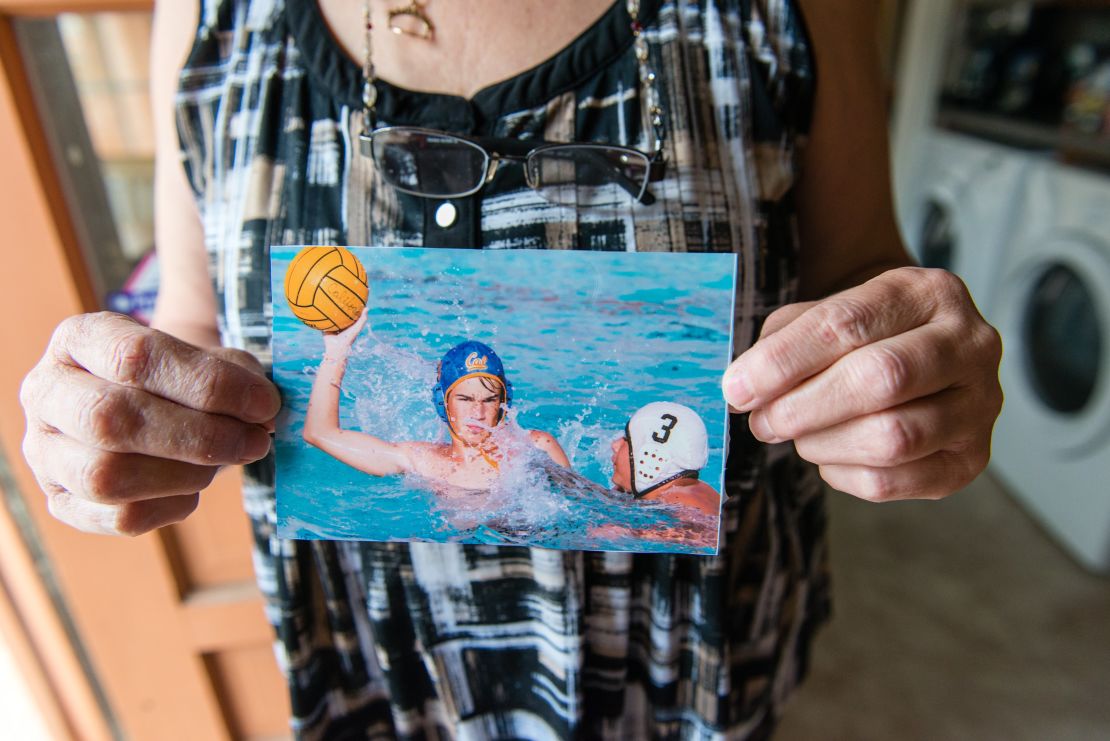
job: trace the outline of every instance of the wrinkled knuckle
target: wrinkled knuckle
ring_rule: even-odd
[[[111,346],[111,354],[110,367],[113,379],[126,384],[138,384],[146,379],[150,366],[150,362],[154,347],[154,336],[146,331],[130,331],[123,334],[114,341]]]
[[[857,496],[874,503],[882,503],[892,501],[897,498],[897,491],[890,477],[883,470],[870,469],[862,472]]]
[[[867,343],[868,329],[872,320],[872,311],[863,303],[842,299],[828,300],[819,307],[818,338],[823,343],[834,346],[845,346],[858,347]]]
[[[1003,350],[1003,344],[1001,336],[998,330],[994,326],[982,321],[982,325],[979,331],[979,344],[982,350],[988,366],[996,371],[999,366],[1002,358]]]
[[[977,428],[985,430],[988,436],[1002,410],[1004,402],[1004,393],[997,378],[991,378],[980,389],[976,402],[972,406],[976,413],[975,417],[971,418]]]
[[[21,454],[33,470],[37,468],[37,464],[40,442],[37,435],[28,429],[21,441]]]
[[[22,408],[29,413],[37,407],[41,397],[39,390],[38,367],[31,370],[21,383],[19,391],[19,400]]]
[[[992,428],[1004,407],[1005,401],[1005,393],[999,381],[996,376],[990,386],[989,419]]]
[[[900,397],[911,381],[911,366],[901,353],[889,347],[877,346],[865,365],[862,381],[865,389],[870,390],[882,400],[892,400]]]
[[[977,315],[977,311],[974,307],[974,303],[964,281],[954,273],[944,269],[929,269],[927,281],[931,291],[937,297],[938,303],[950,307],[962,309],[971,308],[973,313]]]
[[[97,391],[82,412],[80,425],[94,445],[111,446],[127,438],[133,430],[133,417],[129,398],[124,388],[110,386]]]
[[[50,460],[48,455],[51,436],[38,426],[28,425],[21,442],[21,452],[24,458],[36,473],[45,466],[44,464]]]
[[[93,454],[87,458],[82,468],[81,479],[82,492],[86,498],[94,502],[106,504],[116,503],[119,499],[122,472],[118,463],[118,458],[109,454]]]
[[[234,374],[234,370],[230,361],[222,360],[214,356],[208,356],[202,363],[195,376],[195,397],[200,408],[204,410],[216,410],[222,408],[221,403],[228,396],[224,391],[232,381]]]
[[[881,444],[877,464],[883,466],[894,466],[912,458],[917,451],[921,442],[919,432],[902,417],[896,414],[888,414],[880,417],[880,436]]]

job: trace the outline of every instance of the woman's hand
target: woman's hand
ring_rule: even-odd
[[[21,398],[28,422],[22,451],[48,498],[50,512],[61,521],[88,532],[135,535],[184,519],[196,508],[199,491],[207,486],[221,465],[247,463],[264,457],[270,449],[269,428],[280,407],[280,396],[255,359],[246,352],[223,348],[209,352],[117,314],[103,313],[75,316],[60,323],[42,359],[22,383]]]
[[[901,267],[824,300],[786,306],[769,316],[759,340],[731,364],[722,381],[726,398],[737,411],[751,411],[750,428],[757,438],[768,443],[793,440],[800,456],[819,465],[822,477],[834,488],[871,501],[944,497],[969,483],[988,464],[992,427],[1001,409],[1002,395],[997,377],[1002,348],[998,333],[980,317],[962,282],[948,271]]]
[[[351,347],[367,321],[368,315],[367,309],[364,308],[357,320],[351,325],[345,329],[338,332],[324,333],[325,355],[329,357],[346,357]]]

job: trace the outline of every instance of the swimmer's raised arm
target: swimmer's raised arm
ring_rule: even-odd
[[[366,322],[365,311],[356,323],[342,332],[325,335],[325,352],[314,381],[305,420],[303,435],[305,441],[349,465],[370,475],[381,476],[398,474],[413,471],[413,464],[410,455],[411,443],[392,443],[366,433],[342,429],[339,422],[340,389],[352,343]]]

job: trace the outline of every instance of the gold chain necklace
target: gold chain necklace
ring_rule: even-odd
[[[629,16],[635,56],[638,64],[640,81],[643,91],[643,102],[642,109],[645,130],[651,132],[650,153],[658,154],[662,151],[664,134],[661,103],[656,84],[656,76],[649,64],[649,51],[646,39],[642,35],[643,27],[639,19],[640,0],[626,0],[626,10]],[[364,0],[363,13],[365,33],[363,69],[363,135],[375,130],[374,115],[377,99],[375,68],[373,62],[372,28],[370,0]],[[434,26],[424,10],[427,0],[413,0],[410,5],[389,11],[390,30],[395,33],[414,36],[430,40],[434,38]],[[417,27],[407,28],[397,25],[398,19],[416,20]]]

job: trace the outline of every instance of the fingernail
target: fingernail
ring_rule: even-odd
[[[761,410],[757,410],[749,416],[749,426],[753,434],[757,439],[767,443],[775,443],[781,441],[775,433],[767,419],[767,415]]]
[[[734,371],[726,375],[724,382],[724,393],[727,401],[739,411],[747,411],[753,400],[754,395],[743,371]]]
[[[276,413],[280,405],[280,401],[272,386],[265,384],[257,384],[251,386],[247,394],[247,400],[244,414],[253,421],[259,421],[271,419]]]
[[[271,443],[270,435],[261,426],[251,426],[242,438],[239,459],[240,463],[249,463],[263,458],[269,451]]]

